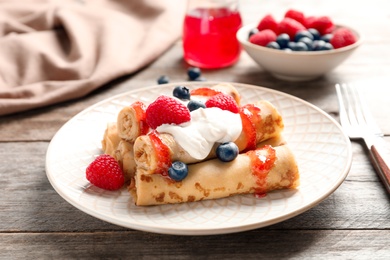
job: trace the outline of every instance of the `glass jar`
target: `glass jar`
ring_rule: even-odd
[[[183,26],[183,44],[184,60],[192,66],[203,68],[220,68],[232,65],[239,59],[241,48],[236,36],[237,31],[242,25],[242,21],[238,6],[238,0],[189,0]]]

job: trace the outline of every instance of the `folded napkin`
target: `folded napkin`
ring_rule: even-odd
[[[83,96],[117,78],[135,72],[150,63],[170,47],[181,35],[182,20],[184,16],[186,1],[176,0],[50,0],[9,1],[0,0],[0,115],[4,115],[49,105]]]

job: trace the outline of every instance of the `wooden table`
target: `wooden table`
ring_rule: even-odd
[[[45,175],[45,156],[50,140],[63,124],[79,112],[98,101],[126,91],[156,84],[157,77],[164,74],[170,76],[171,82],[187,80],[186,67],[182,60],[181,42],[177,42],[172,48],[149,66],[134,74],[111,83],[81,99],[27,112],[0,118],[0,221],[0,259],[33,258],[120,258],[143,259],[189,259],[193,258],[248,259],[273,258],[390,259],[390,200],[369,161],[365,150],[360,143],[353,143],[353,162],[349,175],[341,186],[323,202],[302,214],[286,221],[267,227],[239,233],[213,236],[181,236],[156,234],[133,230],[110,224],[90,216],[73,207],[55,192]],[[338,107],[334,85],[339,82],[380,79],[383,84],[367,84],[365,91],[372,112],[389,141],[390,130],[389,113],[390,78],[386,78],[390,70],[390,6],[387,0],[351,1],[267,1],[245,0],[240,2],[244,24],[256,21],[268,12],[280,16],[289,8],[296,8],[313,15],[324,14],[331,16],[337,23],[346,24],[359,29],[365,35],[365,42],[345,63],[329,74],[310,82],[286,82],[274,78],[260,68],[244,53],[237,64],[229,68],[218,70],[202,71],[207,80],[238,82],[263,86],[294,95],[316,105],[337,119]]]

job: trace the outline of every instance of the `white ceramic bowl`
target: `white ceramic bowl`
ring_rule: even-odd
[[[325,51],[304,51],[306,52],[292,51],[289,52],[281,50],[277,50],[253,44],[248,41],[249,31],[256,27],[256,24],[250,24],[241,28],[237,33],[237,38],[243,48],[255,62],[259,64],[264,70],[281,79],[293,81],[303,81],[313,79],[325,74],[334,69],[348,58],[362,43],[362,36],[357,31],[350,28],[354,32],[358,39],[356,43],[342,48]]]

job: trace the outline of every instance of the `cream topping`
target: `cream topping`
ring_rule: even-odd
[[[215,143],[221,143],[235,141],[239,136],[241,134],[242,128],[241,118],[239,113],[233,113],[229,111],[214,107],[205,109],[200,108],[191,112],[191,121],[179,125],[171,124],[164,124],[156,128],[156,130],[161,133],[168,133],[172,135],[178,144],[194,158],[200,160],[205,159],[210,152]]]

